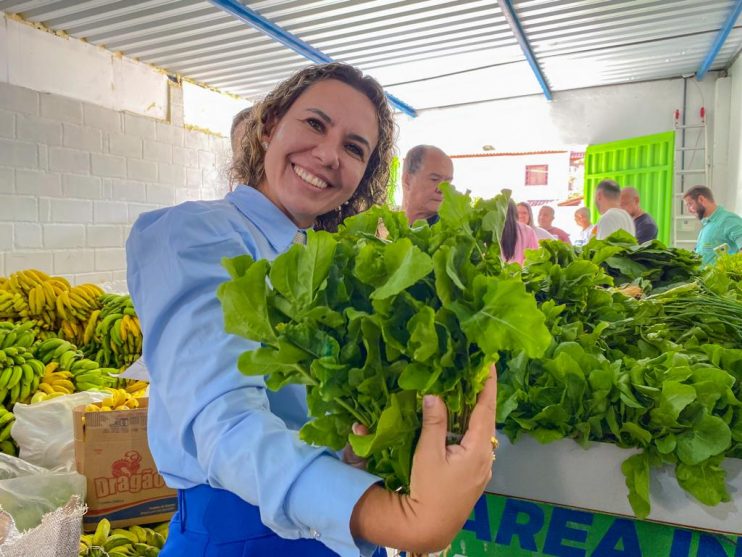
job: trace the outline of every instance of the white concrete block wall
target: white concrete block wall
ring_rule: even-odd
[[[5,276],[17,270],[32,267],[79,282],[104,282],[125,279],[125,242],[133,222],[143,212],[189,200],[220,198],[227,192],[226,170],[231,154],[228,140],[183,127],[182,116],[172,119],[181,123],[177,125],[147,117],[118,111],[54,94],[44,93],[0,82],[0,275]]]

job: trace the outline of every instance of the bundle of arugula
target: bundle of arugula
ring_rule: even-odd
[[[544,443],[570,437],[581,443],[600,441],[643,450],[622,463],[632,507],[637,517],[647,517],[650,511],[649,490],[650,466],[673,465],[679,485],[703,503],[713,505],[729,499],[722,462],[725,457],[742,458],[742,338],[742,305],[735,298],[734,262],[724,261],[706,274],[714,288],[698,277],[681,271],[678,276],[695,279],[681,284],[665,283],[659,293],[636,300],[611,287],[610,269],[596,253],[611,254],[614,237],[607,242],[592,241],[588,250],[580,252],[560,242],[545,242],[539,251],[530,253],[522,272],[523,280],[537,299],[555,340],[543,358],[530,358],[521,353],[504,354],[499,379],[498,421],[512,440],[527,433]]]
[[[508,199],[506,195],[474,202],[445,183],[439,223],[410,228],[404,215],[379,206],[346,221],[337,233],[309,232],[306,246],[296,245],[270,262],[245,255],[223,262],[233,279],[221,285],[218,294],[224,309],[226,331],[262,343],[259,348],[242,354],[237,365],[244,374],[265,375],[268,388],[277,389],[289,383],[306,384],[309,413],[314,418],[301,429],[300,436],[306,442],[339,450],[349,442],[356,454],[367,459],[367,470],[383,478],[388,489],[408,489],[414,446],[420,429],[421,399],[424,394],[440,395],[449,409],[449,430],[454,439],[466,430],[469,415],[492,364],[503,351],[518,351],[534,359],[542,356],[552,340],[533,295],[527,292],[519,276],[501,265],[499,243]],[[371,433],[361,437],[350,432],[354,421],[365,425]],[[376,232],[381,222],[388,235],[383,238]]]

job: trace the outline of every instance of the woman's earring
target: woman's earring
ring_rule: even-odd
[[[269,143],[266,141],[262,141],[261,144],[262,148],[263,146],[264,150],[266,150],[268,149]]]

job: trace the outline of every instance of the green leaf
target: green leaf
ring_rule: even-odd
[[[245,254],[232,258],[222,258],[222,265],[228,272],[233,279],[239,278],[245,274],[247,270],[255,261],[249,254]]]
[[[429,306],[424,306],[420,311],[409,320],[407,327],[410,336],[408,346],[408,351],[417,362],[425,362],[433,356],[438,353],[438,337],[435,325],[435,311]]]
[[[290,302],[294,308],[301,311],[313,301],[316,292],[324,284],[327,279],[337,243],[329,233],[323,231],[317,232],[309,231],[306,246],[298,244],[293,245],[288,251],[278,256],[271,264],[270,278],[272,286]]]
[[[416,411],[416,393],[412,391],[404,391],[390,395],[390,405],[382,412],[375,430],[364,436],[359,436],[352,433],[349,437],[349,441],[354,453],[360,457],[365,458],[372,453],[387,448],[402,444],[415,432],[419,424]]]
[[[726,476],[724,469],[719,466],[720,458],[714,458],[696,465],[690,465],[679,462],[676,467],[676,476],[679,484],[703,504],[713,506],[723,502],[731,501],[725,482]]]
[[[266,260],[260,260],[249,266],[241,277],[227,282],[220,285],[217,291],[217,296],[222,304],[225,322],[225,331],[229,333],[239,335],[254,341],[269,344],[276,344],[277,338],[269,318],[268,309],[268,288],[266,281],[269,264]]]
[[[406,237],[384,247],[383,259],[387,278],[371,295],[371,299],[384,299],[397,294],[410,287],[429,274],[433,268],[432,259],[418,248]]]
[[[526,293],[523,283],[517,280],[501,279],[485,279],[485,277],[477,277],[486,280],[486,292],[482,300],[483,306],[472,315],[462,320],[461,326],[469,341],[477,343],[487,356],[495,355],[498,351],[518,348],[522,348],[529,357],[540,357],[551,342],[551,335],[545,325],[544,316],[537,308],[533,297]]]
[[[625,478],[626,485],[629,491],[628,499],[633,511],[637,518],[643,519],[647,518],[650,512],[649,477],[649,456],[645,453],[641,453],[630,457],[623,462],[621,468]]]
[[[677,421],[680,414],[688,405],[696,399],[696,390],[690,385],[683,384],[677,381],[666,381],[662,383],[662,389],[658,406],[650,412],[652,422],[659,426],[670,427],[674,427],[678,425]]]
[[[438,211],[441,221],[445,224],[447,228],[462,229],[471,234],[470,220],[469,215],[471,212],[469,196],[457,192],[450,183],[444,182],[437,187],[443,194],[443,200]]]
[[[693,425],[692,429],[681,434],[677,435],[677,455],[684,464],[697,465],[711,457],[721,453],[731,445],[731,432],[727,424],[721,419],[715,416],[704,415],[699,421]]]

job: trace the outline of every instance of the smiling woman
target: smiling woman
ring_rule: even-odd
[[[322,66],[312,66],[296,74],[281,84],[262,101],[254,106],[247,123],[240,151],[232,166],[233,181],[256,187],[299,226],[334,231],[344,218],[384,202],[389,169],[393,153],[395,126],[383,91],[373,79],[363,75],[353,67],[341,64],[329,64]],[[305,185],[311,185],[312,189],[305,190]]]
[[[283,83],[252,109],[232,173],[240,184],[222,200],[191,202],[140,215],[127,241],[128,284],[145,336],[143,355],[151,375],[148,432],[151,453],[168,485],[178,490],[179,506],[160,557],[211,555],[227,557],[295,555],[304,557],[369,556],[382,545],[418,550],[442,549],[462,526],[491,475],[491,434],[497,393],[492,379],[471,422],[477,442],[453,455],[446,450],[446,408],[439,398],[426,399],[423,428],[413,464],[410,495],[402,496],[376,485],[380,478],[352,465],[358,461],[300,441],[297,432],[308,420],[306,388],[302,385],[287,385],[275,392],[267,390],[264,375],[278,362],[266,361],[256,373],[242,375],[236,367],[241,354],[258,349],[259,344],[227,332],[216,288],[230,279],[221,260],[248,254],[261,265],[287,250],[310,227],[334,230],[342,219],[383,200],[392,153],[394,124],[380,84],[349,65],[333,64],[306,68]],[[298,281],[299,276],[270,277],[276,280]]]

